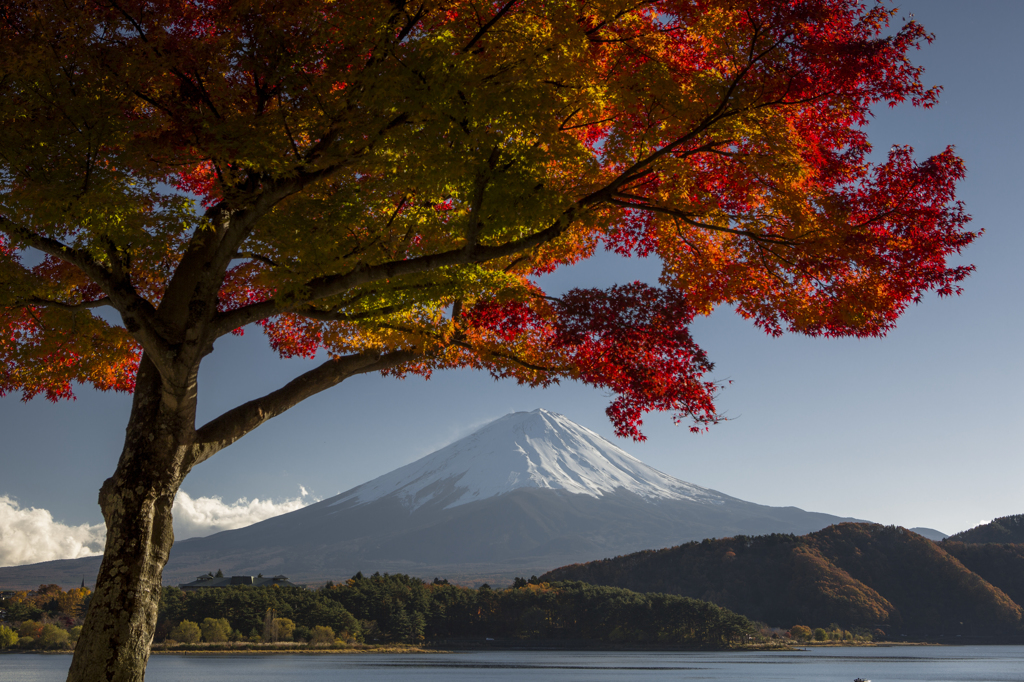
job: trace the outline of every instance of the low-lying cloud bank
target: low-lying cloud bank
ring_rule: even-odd
[[[217,532],[244,527],[289,512],[294,511],[319,500],[312,497],[304,487],[300,486],[300,493],[298,497],[277,502],[266,500],[241,498],[233,503],[226,503],[218,496],[193,498],[183,491],[178,491],[173,508],[175,536],[176,540],[209,535]]]
[[[6,495],[0,495],[0,567],[28,564],[60,559],[71,559],[102,554],[106,530],[103,524],[85,524],[74,526],[55,520],[49,510],[20,506],[16,499]],[[232,503],[226,503],[219,496],[193,498],[183,491],[179,491],[173,507],[175,538],[179,540],[247,526],[266,519],[299,509],[318,500],[300,485],[300,496],[280,501],[241,498]]]
[[[0,566],[20,565],[58,559],[69,559],[95,555],[102,552],[105,535],[104,524],[70,526],[54,520],[50,512],[44,509],[22,508],[11,496],[1,495],[0,500]]]

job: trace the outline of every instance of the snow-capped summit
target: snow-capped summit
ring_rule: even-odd
[[[332,506],[343,504],[365,504],[393,495],[412,511],[431,501],[447,509],[525,488],[564,490],[569,493],[598,497],[618,491],[625,491],[650,500],[669,499],[720,504],[726,499],[723,495],[674,478],[645,464],[595,433],[559,414],[540,409],[530,412],[511,413],[490,423],[472,434],[414,462],[350,490],[332,502]]]
[[[297,582],[336,580],[358,572],[402,572],[426,578],[441,576],[469,581],[508,582],[515,576],[538,575],[559,566],[716,537],[786,533],[802,535],[848,519],[786,507],[771,507],[748,502],[687,483],[651,468],[593,432],[556,413],[538,410],[510,414],[415,462],[328,499],[250,526],[175,543],[163,577],[168,582],[185,582],[215,566],[238,576],[280,572]],[[34,573],[32,567],[0,568],[0,583],[76,582],[98,570],[100,557],[44,563],[45,573]]]

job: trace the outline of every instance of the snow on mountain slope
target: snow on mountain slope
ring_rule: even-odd
[[[720,504],[729,498],[714,491],[696,486],[655,470],[591,431],[558,414],[539,409],[532,412],[511,413],[489,424],[470,435],[414,462],[350,490],[328,504],[334,506],[346,503],[350,506],[368,503],[389,496],[397,496],[410,511],[430,502],[450,508],[523,488],[555,489],[595,497],[624,490],[649,500],[668,499]]]

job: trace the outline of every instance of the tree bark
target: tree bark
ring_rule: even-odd
[[[169,393],[153,363],[144,357],[140,369],[123,451],[115,474],[102,485],[99,499],[107,530],[104,555],[96,586],[68,675],[68,682],[143,682],[155,628],[162,587],[162,574],[173,542],[172,509],[175,495],[185,475],[194,429],[194,397],[187,388],[175,396]]]

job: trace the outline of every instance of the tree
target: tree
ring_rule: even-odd
[[[19,639],[18,633],[12,629],[4,625],[0,625],[0,650],[6,649],[15,646]]]
[[[56,605],[59,612],[71,618],[77,618],[81,613],[86,599],[90,594],[90,589],[83,587],[69,590],[65,593],[62,593],[55,596]]]
[[[809,627],[802,625],[795,625],[789,630],[790,637],[799,641],[806,641],[810,639],[812,635],[812,631]]]
[[[22,622],[18,629],[18,634],[20,638],[29,637],[37,639],[42,635],[44,624],[33,620],[27,620]]]
[[[318,625],[312,628],[311,634],[309,640],[310,645],[315,646],[329,646],[334,644],[335,640],[335,635],[333,629],[328,626]]]
[[[279,638],[278,620],[273,609],[268,609],[265,614],[261,640],[264,642],[276,642]]]
[[[218,642],[225,642],[229,640],[232,631],[228,620],[224,618],[205,618],[200,626],[202,634],[203,640],[211,643]]]
[[[43,616],[43,610],[27,599],[18,599],[17,597],[12,600],[8,600],[9,604],[7,608],[7,619],[11,621],[18,621],[33,620]]]
[[[81,633],[82,627],[80,626],[76,626],[71,628],[68,632],[70,646],[74,647]]]
[[[296,624],[291,619],[285,618],[274,618],[274,629],[276,633],[276,639],[273,641],[292,641],[296,626]]]
[[[186,620],[182,620],[170,633],[169,638],[182,643],[194,644],[199,642],[202,636],[202,632],[199,625],[192,621]]]
[[[691,319],[725,303],[770,334],[881,336],[908,306],[929,291],[952,295],[971,268],[947,262],[974,238],[954,191],[964,167],[951,150],[917,163],[910,148],[894,147],[884,162],[871,164],[864,126],[873,105],[936,102],[906,55],[929,36],[916,22],[888,31],[889,12],[880,2],[743,0],[447,1],[273,0],[261,3],[179,0],[13,0],[0,8],[0,358],[0,392],[70,399],[75,382],[135,394],[120,460],[99,494],[107,535],[103,564],[68,679],[142,680],[155,624],[161,576],[173,539],[170,507],[183,479],[199,463],[308,397],[364,372],[401,375],[467,366],[534,386],[575,379],[615,393],[608,413],[618,434],[637,438],[645,411],[670,411],[697,430],[717,421],[710,360],[687,333]],[[198,371],[220,337],[256,327],[282,356],[317,357],[321,364],[278,389],[197,425]],[[537,276],[589,256],[599,247],[663,260],[660,288],[635,283],[548,297]]]
[[[41,647],[47,649],[62,649],[67,648],[69,641],[69,632],[53,624],[47,624],[43,626],[38,642]]]

